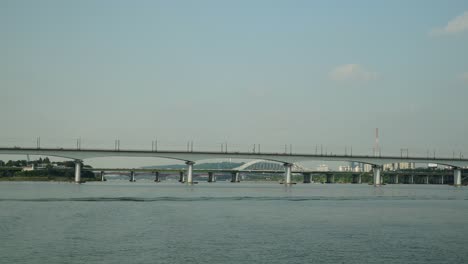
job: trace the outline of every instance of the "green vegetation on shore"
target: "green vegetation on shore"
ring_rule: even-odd
[[[0,160],[0,181],[74,181],[74,171],[75,163],[72,161],[56,162],[52,162],[47,158],[43,159],[42,158],[32,161],[20,160],[14,161],[10,160],[6,162]],[[88,181],[94,181],[99,180],[92,171],[81,171],[81,180]],[[24,170],[22,169],[28,166],[34,166],[35,170]],[[84,167],[90,168],[90,166],[84,164]]]

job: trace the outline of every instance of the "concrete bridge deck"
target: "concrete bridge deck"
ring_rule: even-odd
[[[165,158],[185,161],[187,165],[187,183],[193,182],[193,165],[198,161],[202,160],[226,158],[245,159],[256,159],[279,162],[284,164],[285,172],[285,183],[291,183],[292,164],[302,161],[341,161],[365,163],[373,165],[374,185],[381,185],[381,174],[383,164],[406,162],[417,163],[432,163],[454,167],[454,178],[455,185],[461,185],[461,168],[468,166],[468,159],[462,159],[434,157],[433,158],[423,157],[372,156],[358,155],[328,155],[273,153],[228,152],[192,151],[158,151],[134,150],[77,149],[51,148],[23,148],[15,147],[13,148],[0,148],[0,154],[15,155],[36,155],[53,156],[72,159],[76,161],[75,172],[75,181],[80,183],[81,160],[92,158],[107,157],[148,157]]]

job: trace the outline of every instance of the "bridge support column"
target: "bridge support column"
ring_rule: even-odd
[[[381,166],[373,166],[374,185],[375,186],[380,186],[382,184],[381,173]]]
[[[443,186],[444,182],[444,175],[441,175],[441,183]]]
[[[193,168],[194,162],[188,161],[187,163],[186,161],[187,169],[187,184],[193,184]]]
[[[429,177],[427,174],[425,177],[425,184],[429,184]]]
[[[454,171],[454,186],[461,186],[461,169],[457,168],[455,168]]]
[[[399,182],[399,175],[397,175],[399,174],[395,175],[394,182],[396,184],[400,183]]]
[[[333,183],[334,183],[334,175],[331,173],[327,173],[326,176],[326,183],[330,184]]]
[[[105,181],[104,172],[105,171],[101,171],[100,174],[101,180],[102,182]]]
[[[361,184],[361,175],[359,174],[353,174],[352,177],[352,183],[355,184]]]
[[[81,183],[81,161],[79,160],[75,160],[75,183]]]
[[[179,173],[179,182],[183,183],[184,181],[184,173],[185,172],[181,171]]]
[[[410,179],[409,182],[410,184],[414,184],[414,175],[412,175],[414,174],[410,175]]]
[[[135,178],[135,172],[133,171],[131,171],[130,176],[130,182],[135,182],[136,181]]]
[[[293,164],[287,163],[284,164],[285,172],[285,184],[290,184],[292,183],[291,178],[291,173]]]
[[[236,182],[240,182],[240,173],[236,171],[237,172],[232,172],[231,175],[231,182],[235,183]]]
[[[311,173],[303,173],[303,177],[304,177],[303,183],[311,183]]]
[[[208,172],[208,182],[215,182],[215,180],[214,173],[212,172]]]
[[[156,171],[155,174],[155,180],[153,181],[158,182],[160,182],[160,178],[159,177],[160,175],[158,171]]]

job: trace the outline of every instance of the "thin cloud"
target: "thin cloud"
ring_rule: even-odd
[[[465,11],[462,15],[458,16],[453,19],[449,21],[445,27],[440,27],[432,29],[430,33],[431,36],[451,35],[467,31],[468,31],[468,11]]]
[[[366,69],[362,66],[358,64],[344,64],[346,65],[341,65],[333,69],[329,74],[329,79],[336,81],[369,81],[378,79],[378,73],[370,71]]]

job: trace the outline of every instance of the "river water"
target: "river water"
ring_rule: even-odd
[[[272,183],[202,183],[192,186],[175,183],[157,183],[142,180],[135,183],[113,181],[80,184],[56,183],[0,182],[0,263],[247,263],[468,263],[468,188],[439,185],[388,185],[380,187],[344,184],[300,184],[289,187]]]

